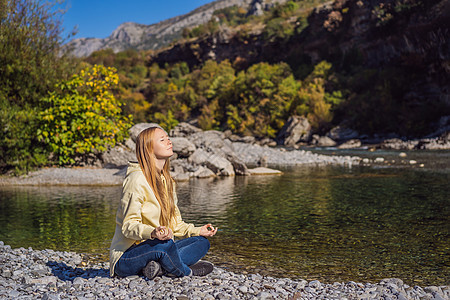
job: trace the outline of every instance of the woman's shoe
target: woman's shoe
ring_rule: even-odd
[[[200,260],[200,261],[190,266],[190,268],[192,271],[192,276],[204,276],[212,272],[214,267],[215,266],[211,263],[207,261],[204,261]]]
[[[154,261],[150,261],[142,270],[143,275],[149,279],[150,280],[154,279],[155,277],[163,274],[163,270],[158,262]]]

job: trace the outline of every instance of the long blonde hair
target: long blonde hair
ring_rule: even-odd
[[[136,142],[136,157],[146,179],[152,189],[161,208],[160,221],[160,225],[171,227],[175,218],[174,190],[174,182],[170,174],[170,161],[167,159],[161,172],[165,179],[167,187],[164,184],[159,171],[156,166],[156,158],[153,151],[153,139],[156,129],[160,127],[151,127],[144,130],[138,135]]]

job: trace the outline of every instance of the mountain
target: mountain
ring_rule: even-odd
[[[75,39],[66,44],[66,45],[76,57],[83,57],[88,56],[95,51],[110,48],[115,52],[119,52],[128,49],[145,50],[158,49],[168,45],[175,39],[181,37],[183,28],[194,27],[208,22],[213,15],[214,11],[232,6],[250,7],[249,11],[255,14],[260,14],[260,9],[266,9],[275,3],[281,3],[287,0],[218,0],[202,6],[189,13],[162,21],[158,23],[150,25],[146,25],[129,22],[121,24],[118,28],[114,30],[110,36],[104,39],[96,38],[83,38]]]

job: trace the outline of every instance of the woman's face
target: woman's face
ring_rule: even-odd
[[[158,128],[156,128],[152,139],[154,155],[155,155],[156,159],[167,159],[173,155],[172,144],[172,143],[170,139],[166,133],[162,130]]]

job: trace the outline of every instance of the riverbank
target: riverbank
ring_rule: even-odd
[[[149,280],[139,276],[133,276],[125,278],[110,278],[108,274],[109,262],[95,263],[89,260],[87,255],[71,252],[62,252],[50,250],[37,250],[21,248],[14,249],[0,241],[0,298],[5,299],[31,298],[56,299],[178,299],[335,299],[450,299],[450,286],[410,287],[400,279],[391,278],[382,280],[378,283],[336,282],[332,284],[326,284],[318,281],[294,280],[287,278],[275,278],[256,274],[244,275],[235,273],[216,267],[212,273],[204,277],[188,277],[172,279],[167,277],[163,277]]]

